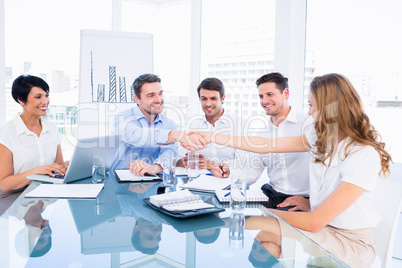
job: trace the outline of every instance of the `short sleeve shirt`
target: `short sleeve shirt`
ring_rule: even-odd
[[[312,152],[310,164],[310,202],[312,210],[316,209],[328,196],[334,192],[341,182],[345,182],[353,184],[366,190],[353,204],[337,217],[328,224],[338,228],[349,229],[354,229],[371,228],[376,226],[381,218],[380,214],[371,207],[373,195],[377,182],[381,168],[381,160],[377,151],[371,146],[365,146],[353,144],[347,149],[348,155],[345,154],[346,145],[350,143],[350,138],[346,138],[338,144],[338,150],[328,168],[323,163],[314,163],[315,156]],[[306,136],[313,153],[316,149],[315,142],[317,139],[314,128],[310,128]],[[329,161],[327,160],[327,166]]]
[[[9,149],[13,155],[14,174],[18,174],[42,165],[54,163],[56,159],[57,147],[60,144],[62,137],[61,133],[57,130],[57,126],[50,122],[41,119],[42,126],[42,130],[39,137],[28,129],[19,114],[15,118],[8,122],[2,127],[0,129],[0,143]]]

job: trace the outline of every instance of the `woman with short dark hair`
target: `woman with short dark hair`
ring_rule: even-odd
[[[49,102],[49,87],[47,83],[39,77],[28,75],[22,75],[14,80],[12,87],[12,95],[14,100],[22,106],[23,111],[0,128],[0,199],[10,193],[24,190],[30,182],[26,177],[32,174],[46,174],[54,176],[54,172],[64,175],[68,166],[68,162],[64,162],[60,143],[62,137],[55,124],[42,119],[47,113]]]

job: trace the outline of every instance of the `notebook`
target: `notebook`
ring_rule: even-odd
[[[150,197],[150,202],[157,207],[161,207],[167,210],[172,211],[183,211],[199,209],[215,207],[212,205],[204,202],[199,195],[195,195],[188,190],[181,190],[183,191],[172,192],[158,195],[154,195]]]
[[[103,188],[103,184],[40,184],[40,185],[25,195],[25,198],[50,198],[71,199],[95,199]]]
[[[255,189],[251,190],[246,190],[246,203],[251,202],[251,203],[260,202],[266,202],[268,201],[268,197],[259,189]],[[217,190],[216,189],[215,194],[220,202],[223,203],[230,202],[230,190]]]
[[[140,175],[136,175],[130,172],[131,171],[127,169],[123,170],[114,170],[116,180],[120,183],[125,183],[125,182],[129,183],[140,182],[159,182],[163,180],[158,176],[156,175],[151,175],[147,174],[142,176]]]
[[[175,176],[178,177],[187,177],[187,169],[182,167],[176,167],[175,170]],[[199,172],[200,175],[204,174],[207,175],[211,175],[211,171],[210,171],[206,169],[200,169]]]
[[[200,175],[199,177],[181,186],[180,187],[184,189],[189,189],[189,190],[205,192],[215,193],[216,190],[229,189],[231,184],[231,180],[227,178],[219,178],[214,176],[204,175]]]
[[[64,177],[60,176],[54,177],[47,175],[40,175],[36,174],[27,176],[27,179],[53,183],[68,183],[89,177],[92,175],[92,163],[94,155],[104,155],[106,172],[108,171],[117,150],[119,142],[119,136],[112,135],[110,136],[102,136],[80,139],[78,140],[75,148],[67,171]]]
[[[144,202],[150,206],[168,215],[179,218],[184,218],[225,211],[220,207],[216,207],[215,205],[208,203],[203,200],[200,195],[193,194],[188,190],[183,190],[181,191],[171,192],[163,194],[158,195],[154,195],[149,198],[145,198]]]

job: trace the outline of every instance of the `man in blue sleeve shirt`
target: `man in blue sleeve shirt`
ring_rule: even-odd
[[[127,169],[129,165],[129,169],[136,175],[155,174],[162,172],[161,163],[172,154],[177,154],[177,144],[171,144],[162,146],[158,144],[166,144],[168,140],[168,136],[171,131],[176,129],[175,122],[167,118],[162,114],[164,102],[163,91],[161,85],[161,79],[157,76],[153,74],[143,74],[135,79],[133,86],[135,94],[134,99],[137,105],[132,108],[118,114],[115,119],[114,126],[114,130],[120,137],[119,149],[114,159],[111,169]]]

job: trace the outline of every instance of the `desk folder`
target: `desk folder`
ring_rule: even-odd
[[[200,195],[193,194],[188,190],[181,190],[183,191],[172,192],[159,195],[155,195],[148,198],[144,199],[144,202],[153,208],[162,212],[168,215],[179,218],[184,218],[225,211],[225,209],[217,207],[215,205],[207,203],[203,201]]]

